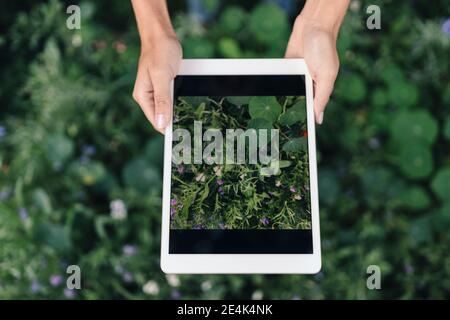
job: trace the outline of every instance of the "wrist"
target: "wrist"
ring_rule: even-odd
[[[299,16],[299,18],[303,20],[305,24],[330,34],[336,39],[349,4],[349,0],[307,0],[303,9]]]
[[[132,0],[133,9],[134,9],[141,42],[142,49],[150,48],[158,44],[159,41],[163,41],[168,38],[172,40],[177,38],[176,34],[172,26],[167,6],[166,0]]]
[[[178,41],[177,35],[171,26],[165,27],[161,25],[156,26],[151,28],[151,30],[146,34],[141,34],[141,50],[150,50],[159,44],[165,41]]]

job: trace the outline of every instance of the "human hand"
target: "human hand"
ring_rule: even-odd
[[[313,80],[314,88],[314,107],[315,119],[318,124],[322,124],[324,116],[324,112],[330,96],[333,90],[335,81],[339,70],[339,61],[336,46],[336,33],[328,27],[322,25],[318,22],[305,18],[302,14],[297,17],[290,37],[285,55],[286,58],[304,58]]]
[[[176,36],[163,36],[156,39],[147,45],[142,45],[139,61],[137,75],[133,92],[133,98],[140,106],[144,113],[155,129],[164,134],[165,129],[172,119],[172,102],[170,86],[172,81],[177,74],[182,58],[182,48]]]

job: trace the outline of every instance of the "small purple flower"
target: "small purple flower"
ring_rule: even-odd
[[[6,136],[7,132],[6,128],[4,126],[0,126],[0,138],[2,138]]]
[[[368,142],[369,147],[372,149],[378,149],[380,146],[380,140],[376,137],[372,137]]]
[[[405,267],[405,272],[408,274],[412,274],[414,271],[414,269],[412,265],[408,264],[406,264]]]
[[[221,186],[222,184],[223,186],[224,182],[222,179],[217,179],[216,181],[217,185]]]
[[[183,174],[185,171],[185,167],[181,165],[180,164],[177,168],[177,170],[179,174]]]
[[[296,188],[293,186],[291,186],[290,189],[291,192],[294,193],[296,192]]]
[[[134,245],[126,244],[128,245],[124,245],[122,249],[124,254],[124,255],[129,256],[134,256],[137,252],[137,247]]]
[[[5,189],[1,191],[0,192],[0,201],[3,201],[8,200],[11,194],[10,190]]]
[[[83,155],[79,158],[79,162],[82,164],[87,164],[89,161],[89,157],[85,156],[87,155]]]
[[[176,209],[172,207],[170,210],[170,215],[173,219],[174,214],[175,216],[176,210]]]
[[[66,288],[65,290],[64,288],[64,296],[69,299],[73,299],[75,297],[76,293],[76,291],[75,290]]]
[[[90,157],[96,154],[96,148],[94,146],[90,145],[85,145],[84,147],[83,145],[82,151],[83,155],[84,155],[88,157]]]
[[[181,293],[177,290],[172,290],[171,294],[171,298],[175,300],[177,300],[181,298],[182,297]]]
[[[63,279],[61,275],[52,275],[50,278],[50,279],[49,283],[50,281],[51,286],[56,287],[60,285],[62,283]]]
[[[262,218],[261,218],[260,222],[265,226],[267,226],[270,222],[270,220],[266,217]]]
[[[31,292],[34,293],[39,293],[37,292],[41,291],[41,285],[38,280],[34,279],[31,284],[30,287]]]
[[[24,208],[20,208],[19,211],[19,216],[22,221],[24,221],[28,219],[29,215],[28,216],[28,211]]]
[[[125,283],[129,283],[133,282],[134,278],[131,272],[127,271],[123,274],[122,278]]]
[[[442,26],[442,31],[448,36],[450,36],[450,18],[445,21],[444,22]]]
[[[221,195],[225,194],[224,193],[224,191],[222,187],[219,187],[218,189],[218,193]]]
[[[177,199],[171,199],[170,203],[172,207],[173,206],[176,206],[178,203]]]

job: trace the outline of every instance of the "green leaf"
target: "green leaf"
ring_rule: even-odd
[[[433,158],[430,149],[422,145],[418,144],[407,144],[401,146],[397,163],[403,173],[408,177],[414,179],[419,179],[424,178],[430,175],[433,169]]]
[[[250,17],[249,28],[256,40],[263,44],[270,45],[280,39],[287,40],[289,27],[287,15],[280,7],[272,3],[263,3],[254,8]]]
[[[260,118],[265,119],[273,123],[278,117],[281,113],[282,109],[280,105],[274,96],[257,96],[259,97],[254,97],[250,99],[249,106],[249,111],[251,118]]]
[[[248,104],[251,98],[250,96],[230,96],[226,98],[230,103],[238,106],[242,106]]]
[[[237,41],[231,38],[221,38],[218,43],[218,49],[221,55],[225,58],[239,58],[243,55],[242,54],[241,50]]]
[[[255,130],[262,129],[267,129],[269,130],[273,128],[273,126],[271,122],[269,120],[260,118],[254,118],[249,121],[247,127],[250,129],[257,129]],[[270,132],[268,132],[268,137],[270,137]]]
[[[371,98],[372,105],[376,107],[383,107],[387,105],[388,103],[387,95],[384,89],[376,88],[373,92]]]
[[[450,167],[446,167],[441,169],[440,169],[434,177],[431,183],[431,187],[433,191],[439,199],[443,202],[449,202],[450,204]]]
[[[39,188],[33,192],[33,202],[37,209],[41,212],[45,214],[50,214],[52,211],[52,206],[50,198],[46,192],[43,189]]]
[[[305,137],[301,137],[299,138],[295,138],[287,142],[283,145],[282,150],[289,153],[292,152],[296,152],[306,148],[307,146],[307,139],[303,138]]]
[[[149,164],[158,168],[162,169],[163,165],[164,151],[164,137],[161,135],[157,135],[153,137],[152,137],[145,147],[145,155],[146,159],[148,159]]]
[[[404,190],[404,183],[399,178],[394,176],[392,170],[383,166],[379,165],[380,166],[368,167],[361,173],[362,195],[366,204],[367,204],[372,208],[378,208],[384,205],[391,199],[396,199],[400,193]],[[384,202],[380,202],[380,199],[387,199]],[[395,201],[393,201],[394,205]]]
[[[153,190],[159,190],[161,183],[161,176],[160,172],[155,169],[145,158],[138,158],[133,160],[126,165],[123,172],[123,178],[125,183],[127,187],[132,188],[138,191],[143,193],[147,193]]]
[[[271,167],[276,168],[280,168],[280,169],[289,167],[292,163],[291,161],[285,160],[275,160],[271,162]]]
[[[443,133],[444,137],[448,140],[450,140],[450,117],[449,115],[446,119],[444,126]]]
[[[392,105],[396,105],[402,109],[408,108],[417,104],[419,97],[419,92],[416,86],[407,82],[400,82],[396,81],[389,84],[388,90],[388,98]]]
[[[282,125],[287,125],[289,126],[295,124],[295,123],[304,122],[306,121],[306,101],[304,100],[300,100],[293,106],[289,108],[280,116],[279,123]]]
[[[356,104],[361,103],[365,98],[367,94],[367,87],[364,78],[356,74],[352,74],[345,77],[340,80],[338,80],[338,84],[337,91],[345,100],[351,103]]]
[[[247,14],[241,7],[235,6],[230,6],[225,9],[221,15],[219,22],[224,32],[234,36],[234,32],[235,33],[240,31],[246,22],[247,18]]]
[[[332,205],[338,198],[341,193],[341,188],[336,174],[333,170],[329,169],[324,169],[319,172],[319,190],[320,200],[329,205]]]
[[[433,229],[437,231],[439,233],[447,233],[447,235],[450,235],[450,203],[446,203],[432,215],[432,221]]]
[[[437,122],[429,112],[420,110],[420,111],[398,113],[395,117],[391,126],[391,136],[396,142],[401,144],[408,143],[414,144],[417,143],[423,143],[427,145],[431,145],[436,141],[438,130]]]
[[[201,194],[199,198],[199,202],[202,203],[203,203],[203,201],[208,197],[210,190],[209,192],[209,187],[208,183],[205,183],[205,187]]]
[[[431,200],[426,191],[422,187],[414,186],[407,189],[401,193],[398,199],[400,206],[407,208],[418,210],[422,210],[428,208],[431,203]]]
[[[403,82],[405,78],[403,73],[402,71],[397,65],[393,64],[390,64],[385,66],[381,69],[379,74],[380,78],[384,81],[386,85],[389,85],[395,82]]]
[[[94,161],[90,161],[86,163],[77,163],[73,165],[71,170],[75,173],[85,186],[91,186],[96,184],[102,181],[106,174],[106,170],[101,162]]]
[[[58,135],[53,135],[49,137],[46,141],[45,148],[48,159],[55,165],[60,165],[72,156],[74,149],[74,145],[71,139],[67,138],[66,136],[57,134]]]
[[[206,105],[210,104],[209,103],[208,97],[204,96],[181,96],[183,97],[179,97],[179,100],[183,101],[195,109],[201,105],[203,103]]]
[[[59,253],[65,253],[69,251],[72,247],[72,243],[67,229],[60,225],[55,224],[47,222],[44,222],[39,224],[35,230],[34,235],[36,241],[42,244],[48,245],[54,249]]]
[[[203,38],[197,37],[190,37],[192,38],[187,38],[182,41],[183,51],[183,55],[187,58],[212,58],[214,55],[214,47],[212,43],[208,40]]]
[[[220,0],[201,0],[201,3],[202,7],[207,11],[205,12],[211,13],[215,12],[218,8],[220,4]]]

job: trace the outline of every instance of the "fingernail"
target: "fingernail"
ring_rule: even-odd
[[[318,120],[317,118],[317,123],[320,125],[323,123],[324,113],[325,112],[321,112],[319,115]]]
[[[164,114],[157,114],[156,117],[156,125],[158,129],[161,129],[165,127],[165,119]]]

